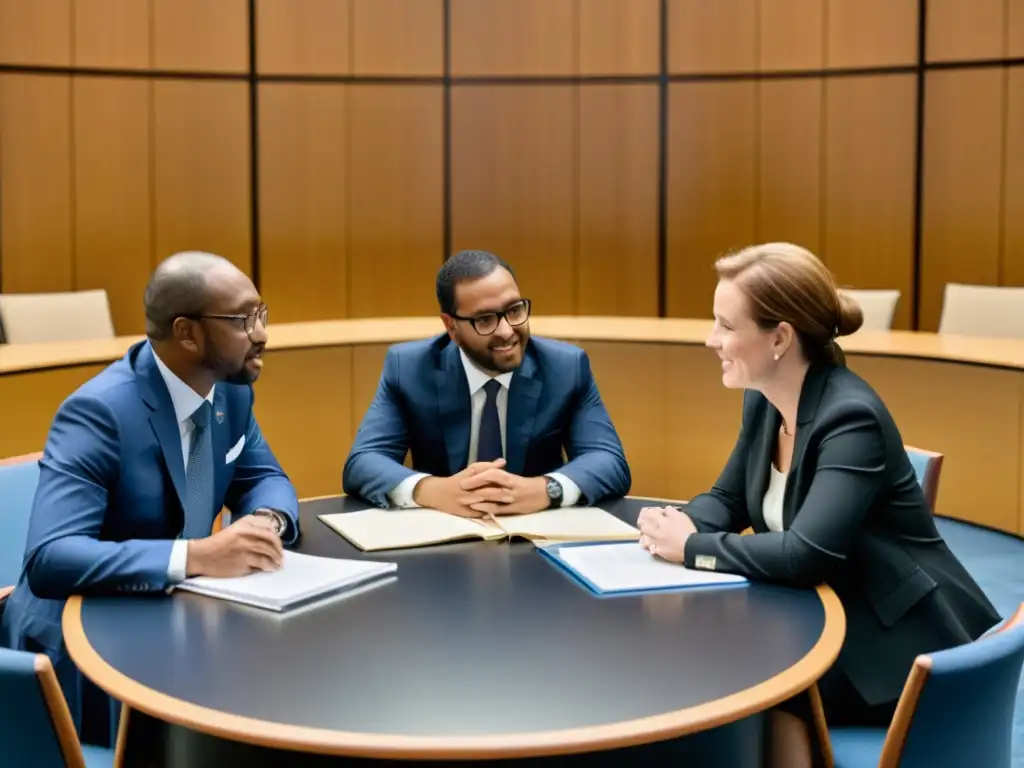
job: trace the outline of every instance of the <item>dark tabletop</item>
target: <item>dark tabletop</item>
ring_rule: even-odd
[[[787,670],[811,650],[825,627],[825,610],[816,592],[762,585],[608,598],[593,596],[524,541],[456,543],[412,550],[363,554],[316,518],[320,514],[366,508],[354,499],[332,498],[301,503],[303,537],[297,549],[306,554],[397,561],[397,578],[368,591],[284,616],[179,591],[168,597],[86,597],[81,613],[86,639],[108,664],[126,676],[163,694],[214,710],[284,724],[362,733],[419,736],[488,736],[597,726],[680,710],[743,691]],[[647,501],[626,499],[602,506],[632,524]]]

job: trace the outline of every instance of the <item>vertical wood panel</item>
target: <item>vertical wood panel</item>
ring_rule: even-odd
[[[1019,0],[1009,0],[1007,20],[1008,25],[1007,36],[1007,56],[1011,58],[1024,57],[1024,3]],[[1022,515],[1024,515],[1024,499],[1022,499]]]
[[[756,239],[761,242],[787,241],[797,243],[820,254],[823,106],[823,84],[821,80],[799,79],[786,81],[763,80],[760,84],[760,158],[758,219]]]
[[[923,165],[922,297],[921,330],[937,330],[945,282],[997,284],[1000,258],[999,242],[1001,205],[1004,73],[1000,70],[936,71],[928,74]]]
[[[573,75],[576,59],[574,48],[575,0],[451,0],[451,41],[452,73],[456,75]]]
[[[454,250],[476,248],[493,251],[513,265],[524,294],[534,300],[534,311],[540,314],[567,314],[575,312],[574,253],[576,166],[576,133],[571,86],[513,86],[507,87],[461,86],[452,93],[452,222]]]
[[[632,477],[631,494],[664,497],[669,480],[679,469],[680,458],[675,448],[678,434],[667,427],[668,405],[676,399],[673,394],[675,385],[669,374],[669,357],[673,347],[662,344],[631,344],[591,341],[580,344],[586,351],[603,401],[621,440]]]
[[[214,252],[229,259],[246,272],[251,272],[250,195],[248,111],[248,91],[245,83],[196,81],[161,81],[154,82],[155,257],[158,261],[177,251],[194,249]]]
[[[352,358],[353,362],[350,386],[350,406],[352,417],[350,433],[344,437],[353,443],[355,435],[373,400],[382,374],[384,360],[390,344],[364,344],[352,346]],[[439,332],[443,329],[439,320]]]
[[[381,75],[439,75],[443,73],[443,0],[353,0],[354,50],[353,67],[356,74]]]
[[[256,386],[255,413],[266,441],[294,485],[300,498],[339,493],[343,466],[350,444],[346,438],[351,432],[352,416],[348,399],[338,394],[348,386],[352,373],[352,347],[273,350],[274,325],[272,321],[269,330],[270,350],[266,356],[264,369]]]
[[[585,74],[653,74],[659,71],[659,46],[660,0],[586,0],[580,3],[580,73]]]
[[[0,64],[67,66],[71,64],[71,0],[0,0]]]
[[[1005,49],[1005,20],[1006,0],[928,0],[926,50],[928,61],[983,59],[1003,57]]]
[[[658,315],[657,219],[658,201],[658,93],[655,85],[588,85],[580,91],[579,246],[579,262],[574,280],[579,284],[579,313],[603,315]]]
[[[774,71],[781,70],[820,69],[824,66],[825,13],[825,0],[760,0],[760,66],[762,70]]]
[[[668,257],[666,290],[669,316],[710,317],[715,283],[713,261],[724,252],[751,244],[755,235],[755,205],[757,150],[755,103],[757,84],[750,82],[684,83],[670,85],[668,181]]]
[[[1004,233],[1001,272],[1001,284],[1024,286],[1024,70],[1017,68],[1007,70],[1008,82],[1007,93],[1008,97],[1006,127],[1005,185],[1003,219]]]
[[[243,72],[248,69],[248,0],[151,0],[153,17],[153,67],[165,70]]]
[[[827,16],[827,66],[836,68],[915,64],[917,56],[918,20],[918,0],[829,0]]]
[[[913,239],[916,105],[916,85],[914,75],[893,75],[833,78],[827,81],[825,187],[826,212],[823,257],[842,285],[863,289],[899,289],[901,294],[894,319],[894,328],[909,328],[912,320],[913,288]]]
[[[757,67],[757,3],[753,0],[669,0],[668,14],[669,54],[669,71],[675,73],[720,73],[736,71],[754,71]]]
[[[150,3],[138,0],[74,0],[74,65],[81,67],[99,67],[141,69],[148,68],[150,60]]]
[[[75,119],[74,123],[75,161],[75,289],[105,288],[107,292],[116,334],[142,334],[145,329],[141,298],[153,265],[150,196],[150,140],[151,84],[143,80],[122,78],[76,78],[74,85]]]
[[[2,255],[2,288],[4,292],[41,292],[71,290],[73,286],[73,240],[72,229],[70,81],[69,77],[20,75],[0,75],[0,224],[0,251]]]
[[[350,179],[349,304],[352,317],[425,315],[437,312],[433,281],[442,259],[443,239],[442,95],[440,86],[358,86],[350,89]]]
[[[339,75],[350,73],[350,0],[256,0],[257,68],[262,73],[287,74]]]
[[[275,321],[290,322],[341,318],[347,316],[347,134],[346,86],[334,84],[276,84],[261,84],[259,103],[260,137],[260,208],[261,278],[263,299],[272,309]]]

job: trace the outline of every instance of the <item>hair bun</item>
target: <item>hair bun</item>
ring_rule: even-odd
[[[864,319],[862,310],[858,302],[847,294],[841,292],[837,293],[839,308],[839,313],[836,328],[836,336],[842,336],[851,335],[861,328]]]

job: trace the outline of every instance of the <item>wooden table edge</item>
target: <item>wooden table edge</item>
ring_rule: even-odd
[[[569,754],[626,747],[680,737],[723,725],[765,710],[809,688],[826,672],[838,656],[845,637],[846,619],[840,601],[831,588],[824,584],[815,589],[824,608],[824,627],[816,643],[804,657],[783,672],[755,686],[705,704],[651,716],[603,725],[550,731],[489,736],[433,737],[351,732],[292,725],[231,714],[185,701],[146,687],[108,664],[89,643],[82,622],[82,596],[72,596],[67,602],[61,619],[66,647],[80,671],[127,708],[136,709],[158,719],[216,737],[272,748],[320,754],[371,758],[457,760],[535,757]]]

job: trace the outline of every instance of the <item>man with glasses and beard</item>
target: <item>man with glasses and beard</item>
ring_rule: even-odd
[[[259,376],[267,334],[267,311],[250,279],[225,258],[200,252],[185,252],[167,258],[154,272],[144,294],[147,339],[132,346],[125,355],[74,392],[56,412],[41,461],[39,483],[33,503],[21,578],[5,604],[2,639],[8,647],[48,654],[53,663],[77,726],[81,729],[83,681],[66,652],[61,632],[61,617],[65,599],[72,594],[134,594],[163,591],[190,576],[232,577],[280,567],[283,543],[293,543],[299,535],[297,494],[263,438],[253,415],[253,383]],[[214,534],[211,528],[223,505],[231,511],[233,522]]]
[[[436,293],[446,334],[431,339],[393,345],[387,354],[377,392],[358,431],[343,473],[343,490],[380,507],[427,507],[466,517],[530,513],[553,507],[595,502],[627,494],[632,481],[623,448],[602,401],[585,351],[566,343],[529,336],[530,300],[522,297],[512,268],[491,253],[465,250],[449,258],[436,277]],[[407,453],[411,453],[411,468],[402,465]]]

